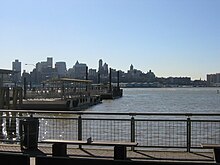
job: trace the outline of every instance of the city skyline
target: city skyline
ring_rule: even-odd
[[[42,61],[39,61],[35,63],[31,64],[29,63],[28,65],[27,63],[23,64],[23,62],[18,59],[13,59],[15,60],[11,62],[12,66],[13,67],[8,70],[12,70],[19,71],[16,69],[14,69],[14,63],[16,62],[20,64],[21,70],[19,70],[21,76],[23,72],[24,73],[29,73],[29,74],[35,70],[36,69],[43,67],[47,67],[55,69],[55,68],[58,69],[58,73],[59,72],[59,68],[55,67],[60,65],[60,63],[64,63],[66,72],[67,73],[73,69],[74,69],[75,66],[80,64],[86,66],[88,70],[95,70],[97,73],[100,72],[100,67],[105,67],[107,66],[107,75],[109,71],[109,69],[111,69],[116,71],[120,71],[124,73],[129,73],[129,71],[134,70],[140,72],[144,74],[148,73],[149,71],[153,73],[154,73],[154,71],[150,69],[146,71],[143,71],[137,68],[132,64],[129,65],[127,70],[119,70],[116,68],[114,68],[108,67],[108,62],[104,61],[101,59],[97,60],[97,66],[96,68],[92,68],[88,67],[87,63],[82,63],[78,60],[76,60],[72,67],[68,68],[65,61],[54,61],[53,57],[45,57],[47,58]],[[22,65],[25,66],[29,66],[31,67],[30,70],[28,70],[22,69]],[[185,77],[192,78],[189,76],[178,76],[183,78]],[[167,77],[160,77],[156,75],[155,75],[156,77],[161,78],[169,78]],[[102,61],[102,65],[100,66],[100,61]],[[177,77],[172,75],[168,77]],[[48,59],[50,62],[49,66],[48,64]],[[211,73],[214,74],[216,73]],[[1,67],[0,69],[2,69]],[[204,80],[206,80],[205,78]],[[40,66],[41,65],[43,66]]]
[[[207,74],[219,72],[220,50],[220,13],[219,9],[220,5],[220,1],[216,0],[187,0],[183,1],[169,0],[144,0],[134,1],[130,0],[110,1],[93,0],[73,1],[29,1],[23,0],[19,2],[13,0],[1,2],[0,9],[1,20],[0,33],[0,68],[5,69],[12,69],[12,61],[19,59],[22,63],[22,70],[32,71],[33,66],[26,66],[23,64],[35,64],[39,61],[43,61],[47,57],[53,57],[54,61],[66,61],[67,68],[71,68],[77,60],[81,63],[86,63],[89,68],[98,68],[98,60],[102,59],[108,63],[109,67],[124,71],[129,70],[130,65],[133,64],[135,68],[144,72],[151,70],[159,77],[167,77],[171,76],[178,77],[190,77],[193,79],[206,79]]]

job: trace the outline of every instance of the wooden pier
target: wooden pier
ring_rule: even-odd
[[[98,95],[92,95],[90,91],[91,85],[91,81],[89,80],[70,79],[68,78],[61,78],[57,79],[53,79],[45,82],[44,81],[43,88],[37,89],[33,91],[25,92],[27,93],[26,98],[23,102],[24,103],[17,108],[19,109],[23,109],[44,110],[81,110],[97,104],[101,102],[100,96]]]
[[[36,110],[81,110],[97,104],[101,103],[101,99],[100,95],[94,94],[91,93],[91,80],[84,80],[64,78],[58,78],[60,79],[55,79],[44,82],[43,87],[31,89],[32,90],[27,90],[27,88],[15,87],[10,90],[9,87],[0,87],[0,109],[13,109]]]

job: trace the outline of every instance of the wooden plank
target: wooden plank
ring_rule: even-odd
[[[129,146],[127,147],[132,146],[137,146],[138,143],[132,142],[111,142],[107,141],[109,142],[103,141],[95,141],[90,144],[96,145],[100,145],[113,146],[117,146],[115,145],[120,146]]]
[[[209,149],[216,148],[220,148],[220,144],[201,144],[202,149],[203,148],[208,148],[206,149],[211,148]]]
[[[42,142],[47,143],[59,143],[74,144],[87,144],[87,141],[83,141],[77,140],[76,141],[72,140],[65,140],[51,139],[45,139],[47,140],[42,140]]]
[[[137,146],[138,143],[134,142],[117,142],[101,141],[94,141],[90,142],[78,140],[67,140],[51,139],[44,139],[46,140],[42,140],[42,142],[47,143],[59,143],[74,144],[79,145],[77,144],[86,145],[93,145],[108,146],[117,146],[115,145],[122,146]]]

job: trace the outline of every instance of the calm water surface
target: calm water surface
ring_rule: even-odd
[[[180,113],[220,113],[220,94],[218,94],[218,88],[137,88],[125,88],[123,98],[112,100],[103,100],[103,103],[91,107],[84,111],[91,112],[132,112],[139,113],[149,112]],[[178,119],[175,121],[151,121],[151,119],[156,119],[157,116],[140,116],[140,119],[145,119],[136,122],[135,132],[136,139],[141,146],[171,146],[186,147],[187,140],[186,116],[182,116],[180,121],[178,117],[162,116],[165,119]],[[87,139],[89,136],[96,140],[130,141],[131,133],[131,123],[129,115],[124,116],[116,115],[112,116],[107,116],[108,120],[97,120],[97,118],[103,118],[103,115],[97,116],[92,115],[89,117],[96,118],[95,120],[83,120],[83,124],[82,129],[83,135],[82,139]],[[61,120],[45,119],[41,119],[41,129],[40,138],[43,139],[51,138],[77,139],[78,134],[77,119],[74,120],[70,119]],[[192,133],[192,146],[200,146],[200,142],[215,143],[219,144],[220,135],[219,126],[219,117],[213,116],[205,116],[213,120],[216,118],[217,122],[207,123],[195,122],[191,124]],[[123,121],[113,120],[117,118],[125,118],[130,120]],[[78,117],[74,115],[67,115],[71,117]],[[89,118],[88,116],[83,116],[84,119]],[[135,116],[136,120],[139,116]],[[157,118],[161,119],[161,116]]]
[[[183,112],[198,113],[205,113],[203,112],[211,113],[220,112],[220,94],[217,92],[220,88],[123,88],[124,93],[122,98],[114,100],[103,100],[103,103],[92,107],[86,110],[87,111],[110,112],[177,112],[185,113]]]

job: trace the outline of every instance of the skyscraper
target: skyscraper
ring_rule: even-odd
[[[99,66],[98,70],[101,74],[103,62],[101,58],[99,61]]]
[[[17,72],[13,75],[13,82],[17,83],[17,82],[21,81],[21,61],[20,63],[18,59],[17,59],[13,62],[12,63],[12,70]]]
[[[53,68],[53,58],[51,57],[47,57],[47,67],[49,68]]]
[[[56,62],[55,65],[56,70],[57,68],[58,75],[59,77],[63,77],[66,76],[67,73],[66,64],[65,62]]]
[[[87,67],[87,65],[82,63],[80,63],[77,61],[73,67],[74,68],[72,68],[68,70],[68,74],[69,74],[71,78],[82,79],[86,79]]]

